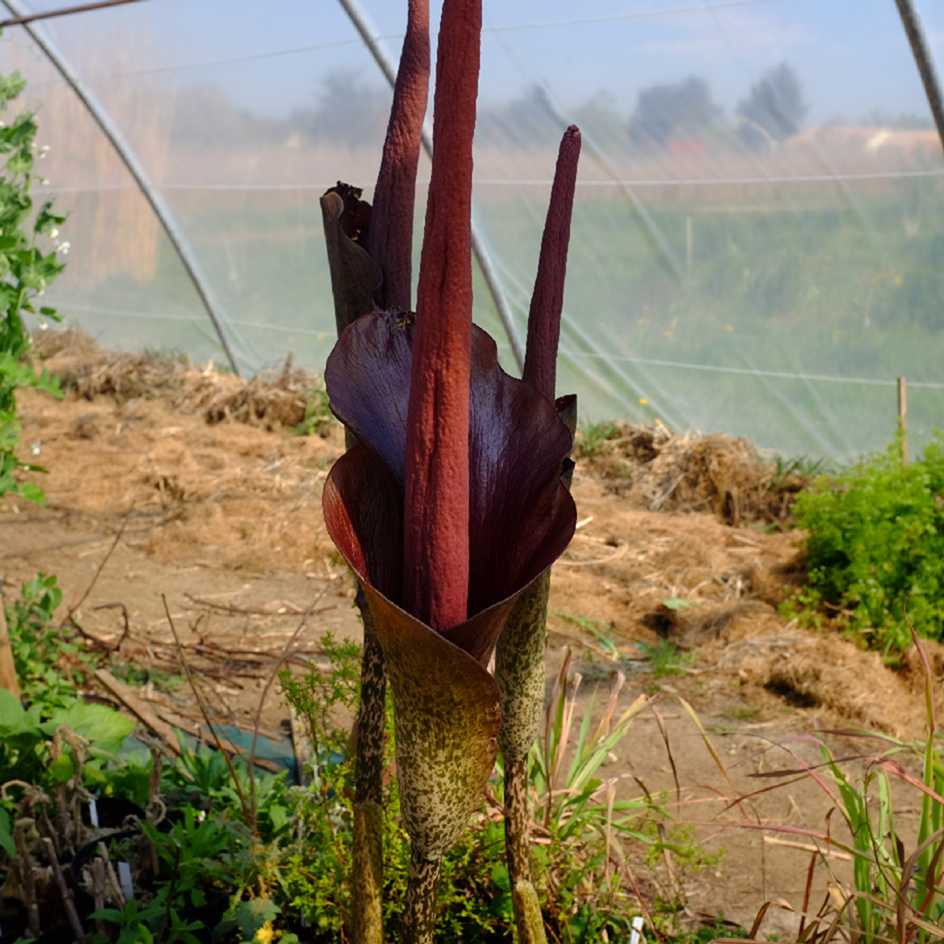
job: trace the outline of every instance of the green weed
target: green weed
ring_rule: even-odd
[[[619,435],[619,426],[611,422],[599,422],[579,427],[575,441],[574,454],[576,459],[587,459],[595,457],[601,453],[606,443]]]
[[[301,436],[308,436],[313,435],[326,436],[336,421],[330,409],[330,403],[327,392],[323,387],[315,387],[310,391],[306,400],[304,417],[293,429],[294,433]]]
[[[808,585],[788,606],[788,611],[812,620],[823,613],[893,659],[910,646],[910,623],[925,637],[944,639],[944,442],[939,437],[927,447],[921,460],[903,466],[897,444],[834,478],[819,483],[799,496],[794,511],[797,523],[807,530]]]
[[[637,642],[636,646],[648,661],[650,671],[658,678],[683,674],[694,662],[694,654],[683,651],[675,644],[669,640],[661,639],[654,643]]]
[[[13,655],[14,665],[24,699],[28,702],[59,706],[71,705],[77,698],[76,689],[84,684],[94,665],[94,659],[72,631],[55,623],[54,616],[63,599],[56,577],[41,573],[22,584],[19,596],[2,605]]]

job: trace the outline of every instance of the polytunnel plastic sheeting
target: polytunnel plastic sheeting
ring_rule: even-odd
[[[513,4],[486,3],[476,161],[475,219],[522,337],[558,139],[570,120],[584,131],[561,349],[560,392],[577,391],[585,419],[661,420],[673,428],[737,433],[778,452],[847,458],[885,446],[895,431],[897,375],[909,379],[909,429],[916,449],[944,417],[944,162],[894,0],[823,3],[819,0],[599,0],[576,7],[566,0],[518,0]],[[52,21],[44,27],[118,126],[169,207],[211,287],[242,369],[276,366],[289,352],[304,366],[320,368],[333,340],[333,317],[317,197],[340,177],[371,192],[391,94],[369,52],[335,0],[285,0],[265,6],[166,0]],[[30,79],[29,97],[39,108],[50,194],[69,212],[70,266],[50,294],[66,316],[110,346],[175,348],[220,363],[223,356],[206,313],[148,205],[81,105],[21,33],[10,30],[0,48]],[[402,37],[405,3],[365,0],[360,3],[394,60]],[[514,365],[494,304],[477,272],[475,318],[498,338],[506,368]],[[933,53],[944,58],[944,15],[936,1],[918,4]],[[417,218],[422,223],[428,163],[420,171]]]

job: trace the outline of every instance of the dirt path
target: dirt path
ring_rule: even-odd
[[[47,508],[9,501],[0,506],[0,571],[6,594],[40,570],[56,575],[79,624],[91,636],[113,646],[129,628],[116,659],[151,664],[179,673],[162,597],[188,646],[204,646],[213,710],[236,725],[250,726],[267,671],[311,607],[301,639],[313,659],[322,632],[358,638],[350,581],[324,530],[320,509],[321,484],[343,441],[337,426],[325,426],[322,435],[295,436],[290,427],[304,417],[309,381],[288,371],[271,383],[246,386],[229,376],[186,369],[171,360],[109,357],[86,343],[49,348],[50,362],[72,390],[61,403],[31,392],[20,396],[25,444],[50,473],[43,477]],[[584,678],[581,709],[616,670],[628,679],[620,699],[627,704],[642,691],[656,692],[659,717],[646,713],[607,770],[621,777],[621,793],[667,789],[682,838],[687,828],[713,856],[703,869],[674,876],[663,867],[653,873],[667,892],[682,883],[691,909],[748,922],[765,899],[782,899],[797,907],[802,898],[808,854],[771,842],[747,823],[764,820],[821,829],[828,805],[821,790],[807,780],[720,815],[732,796],[767,783],[752,776],[821,759],[810,733],[823,726],[864,726],[904,736],[920,736],[923,713],[920,685],[837,637],[808,632],[786,621],[776,609],[797,580],[799,535],[748,523],[724,494],[710,511],[651,510],[655,490],[645,476],[659,465],[658,455],[640,461],[635,440],[624,452],[579,464],[574,486],[580,524],[573,544],[555,570],[551,603],[549,672],[555,672],[567,646]],[[167,691],[146,687],[143,697],[192,717],[186,687]],[[273,692],[264,710],[264,728],[276,734],[287,711]],[[653,652],[674,653],[676,674],[659,676]],[[768,926],[790,927],[795,919],[779,911]],[[680,699],[691,703],[704,731],[690,717]]]

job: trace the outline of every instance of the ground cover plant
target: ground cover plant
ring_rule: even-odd
[[[356,706],[359,646],[323,638],[324,666],[280,677],[286,696],[309,725],[313,754],[299,786],[286,775],[251,771],[244,759],[231,764],[215,749],[185,747],[176,760],[131,739],[135,720],[102,705],[83,703],[72,678],[61,676],[75,659],[72,650],[35,649],[34,634],[49,639],[56,630],[54,599],[41,593],[50,582],[31,587],[9,609],[28,616],[11,625],[14,651],[33,665],[44,684],[31,688],[28,708],[7,692],[0,692],[0,866],[4,894],[0,941],[82,940],[90,942],[193,941],[348,941],[352,891],[347,878],[353,840],[352,777],[348,719]],[[535,796],[535,828],[539,834],[540,883],[550,891],[546,919],[555,941],[595,941],[627,929],[641,905],[614,861],[614,838],[657,851],[663,847],[659,825],[667,821],[656,795],[613,802],[613,780],[600,770],[610,751],[620,747],[647,698],[614,716],[622,680],[615,677],[602,720],[591,707],[575,719],[575,695],[580,682],[563,666],[544,723],[544,736],[531,755],[529,781]],[[513,921],[501,826],[503,779],[500,767],[490,786],[492,800],[446,859],[439,894],[441,941],[509,941]],[[410,861],[409,840],[399,823],[398,784],[389,778],[385,794],[384,837],[390,864],[385,876],[385,920],[396,940]],[[388,764],[392,762],[394,734],[388,709]]]
[[[795,601],[804,617],[814,620],[824,615],[892,658],[897,658],[910,646],[912,626],[923,637],[942,640],[944,633],[944,443],[939,437],[926,448],[921,458],[907,465],[902,463],[900,446],[896,443],[880,454],[867,459],[834,477],[824,478],[801,494],[794,507],[795,521],[809,533],[806,541],[808,582]]]

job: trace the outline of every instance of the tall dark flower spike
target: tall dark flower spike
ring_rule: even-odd
[[[407,941],[431,941],[433,889],[439,860],[465,828],[495,761],[500,721],[499,689],[486,667],[517,598],[561,554],[573,534],[577,512],[561,478],[561,466],[572,445],[572,433],[561,420],[553,399],[501,371],[494,342],[471,323],[471,157],[481,20],[480,0],[445,0],[440,31],[434,134],[435,148],[420,276],[417,321],[401,311],[371,312],[347,327],[327,362],[325,378],[333,409],[358,442],[333,467],[323,493],[328,532],[359,577],[384,655],[394,695],[401,802],[414,856],[407,902]]]
[[[392,106],[372,207],[360,199],[361,190],[339,183],[322,197],[321,204],[338,334],[360,316],[378,307],[410,309],[410,298],[415,184],[427,98],[430,65],[428,0],[409,0],[406,29],[395,86]],[[357,944],[381,944],[384,936],[382,922],[383,854],[383,783],[386,679],[383,655],[363,588],[359,588],[356,599],[364,630],[359,702],[354,741],[354,769],[351,932]],[[347,447],[356,446],[356,439],[348,430]]]
[[[531,879],[530,852],[529,752],[536,738],[544,701],[545,675],[546,622],[551,578],[548,568],[517,598],[497,647],[495,675],[501,693],[503,720],[499,741],[504,763],[504,785],[506,852],[519,944],[545,944],[545,937],[537,893]],[[556,166],[529,315],[524,380],[549,399],[555,396],[557,352],[562,312],[566,264],[580,145],[579,129],[571,125],[563,136]],[[576,396],[557,399],[558,414],[573,435],[576,424]],[[568,459],[562,472],[562,480],[569,486],[573,463]]]
[[[424,117],[427,105],[430,64],[428,0],[409,0],[407,26],[394,91],[394,95],[374,197],[366,244],[369,255],[380,263],[382,278],[379,301],[382,308],[408,311],[411,307],[412,244],[416,180]]]

